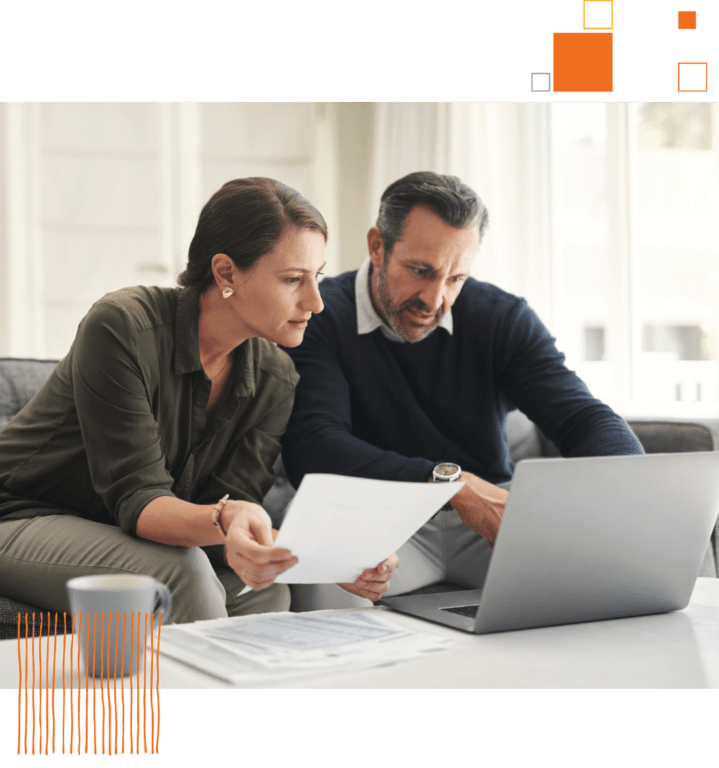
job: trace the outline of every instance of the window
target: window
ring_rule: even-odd
[[[556,335],[570,365],[582,376],[594,394],[624,413],[719,415],[719,363],[717,356],[719,321],[719,119],[716,104],[555,104],[550,106],[553,265],[555,269]]]

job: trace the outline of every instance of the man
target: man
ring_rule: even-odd
[[[469,587],[481,587],[508,493],[501,485],[510,482],[513,468],[508,452],[506,414],[515,407],[522,410],[566,456],[637,454],[643,450],[623,419],[593,397],[576,374],[566,368],[550,334],[524,300],[468,276],[488,221],[487,209],[474,191],[454,177],[419,171],[391,184],[382,196],[377,224],[367,232],[369,258],[359,270],[324,280],[319,287],[326,310],[311,321],[301,346],[289,350],[300,376],[293,413],[285,436],[283,456],[290,480],[296,488],[305,472],[322,472],[392,480],[431,482],[442,472],[441,463],[458,464],[464,486],[451,500],[452,509],[442,510],[399,551],[400,567],[392,580],[391,593],[400,593],[443,580]]]

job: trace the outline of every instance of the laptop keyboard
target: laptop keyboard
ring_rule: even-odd
[[[478,604],[473,604],[475,605],[470,605],[454,607],[449,607],[441,608],[441,610],[450,612],[458,614],[464,616],[472,618],[476,618],[479,606]]]

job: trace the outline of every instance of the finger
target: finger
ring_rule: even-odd
[[[398,568],[400,564],[398,556],[396,553],[391,554],[383,563],[392,570]]]
[[[375,569],[368,569],[368,572],[372,572],[376,571],[377,573],[382,574],[389,572],[391,573],[395,568],[399,567],[399,559],[396,553],[394,553],[380,563]]]
[[[357,579],[363,582],[372,583],[384,583],[389,581],[393,575],[391,569],[382,574],[377,573],[375,569],[374,571],[365,572]]]
[[[254,518],[249,521],[249,525],[250,531],[259,544],[273,547],[274,543],[274,539],[272,533],[272,528],[267,515],[258,519]]]
[[[241,558],[228,557],[227,562],[232,569],[246,585],[256,589],[263,585],[266,586],[274,582],[277,577],[287,569],[283,566],[258,566]]]
[[[275,569],[257,569],[250,567],[244,567],[241,566],[233,568],[243,582],[253,589],[261,589],[271,585],[282,571]]]
[[[272,585],[273,581],[257,581],[249,579],[243,582],[254,591],[258,591]]]
[[[365,588],[361,587],[355,582],[351,583],[338,583],[338,585],[347,591],[358,596],[368,598],[367,590]]]
[[[354,586],[357,594],[371,600],[376,600],[380,599],[381,595],[388,591],[389,585],[388,583],[381,583],[377,582],[369,583],[360,582],[360,583],[355,582]]]
[[[256,591],[260,590],[265,589],[270,586],[274,583],[274,579],[272,580],[268,580],[259,582],[251,587]]]
[[[273,565],[277,570],[277,575],[286,571],[291,568],[299,562],[297,557],[292,557],[291,559],[279,562]]]
[[[256,561],[261,563],[280,562],[295,558],[290,550],[261,544],[247,537],[240,536],[230,540],[226,546],[230,551],[235,552],[237,556],[246,558],[251,561]]]
[[[394,569],[386,566],[383,568],[381,563],[377,568],[364,571],[359,578],[365,581],[379,581],[383,582],[387,581],[392,577]]]
[[[228,558],[228,563],[243,580],[245,576],[249,579],[256,581],[263,581],[274,580],[277,576],[290,568],[298,562],[297,558],[281,563],[260,564],[240,557],[241,558]]]

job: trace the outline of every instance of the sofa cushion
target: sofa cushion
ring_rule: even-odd
[[[516,409],[507,414],[506,427],[510,457],[515,464],[521,460],[525,459],[541,457],[544,453],[541,433],[534,423],[522,412]]]
[[[20,614],[20,637],[25,638],[25,623],[27,614],[27,637],[55,634],[55,624],[57,620],[57,634],[63,634],[64,629],[67,633],[72,633],[72,614],[64,617],[62,613],[48,612],[32,606],[5,598],[0,596],[0,640],[18,638],[18,614]],[[42,633],[40,629],[41,614],[42,616]]]
[[[719,450],[719,419],[694,419],[689,421],[676,418],[664,418],[660,420],[642,419],[628,421],[630,427],[640,441],[646,453],[671,453]]]
[[[57,360],[46,360],[7,358],[0,358],[0,430],[27,404],[46,381],[57,364]],[[21,626],[21,636],[25,637],[24,617],[27,612],[29,621],[28,634],[32,634],[32,615],[35,614],[35,635],[39,634],[40,613],[43,612],[43,634],[48,635],[50,630],[54,633],[55,614],[51,613],[51,628],[47,626],[47,611],[0,596],[0,639],[7,639],[17,637],[18,612],[22,615]],[[63,618],[60,614],[58,618],[58,631],[62,632]],[[68,631],[71,631],[72,624],[71,619],[68,623]]]
[[[6,425],[11,418],[25,406],[45,382],[58,363],[54,360],[42,360],[7,358],[0,358],[0,429]]]

